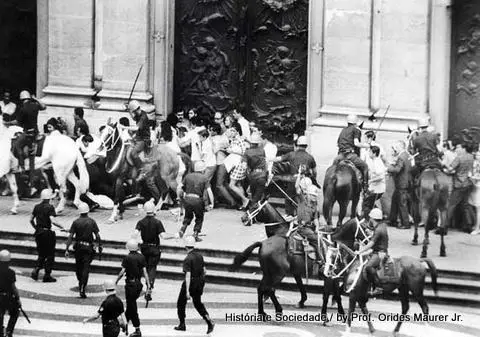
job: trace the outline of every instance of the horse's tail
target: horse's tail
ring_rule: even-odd
[[[421,261],[426,263],[427,264],[431,275],[432,283],[432,287],[435,294],[436,295],[437,295],[438,289],[437,280],[438,272],[434,263],[431,259],[427,258],[422,258]]]
[[[262,242],[259,241],[254,243],[248,247],[241,253],[236,255],[233,262],[232,266],[230,267],[230,271],[237,271],[243,263],[247,261],[254,249],[255,249],[262,246]]]
[[[78,149],[77,151],[77,155],[76,164],[78,169],[79,175],[79,190],[80,194],[82,194],[86,193],[89,187],[89,176],[87,168],[83,157],[80,151]]]

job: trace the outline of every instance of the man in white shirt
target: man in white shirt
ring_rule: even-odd
[[[242,116],[242,114],[235,109],[234,109],[232,113],[234,118],[236,119],[240,126],[242,131],[242,136],[245,140],[249,141],[251,136],[250,125],[249,121]]]
[[[0,111],[1,111],[3,115],[7,115],[9,116],[8,121],[11,121],[14,116],[16,109],[16,104],[14,104],[11,100],[11,94],[9,91],[5,90],[4,92],[3,99],[0,103]]]
[[[365,195],[363,200],[362,211],[365,219],[368,220],[368,216],[371,210],[374,208],[375,202],[381,198],[386,189],[386,168],[380,156],[380,149],[378,146],[374,145],[369,148],[369,157],[366,161],[369,170],[368,177],[369,175],[368,184],[368,189]]]

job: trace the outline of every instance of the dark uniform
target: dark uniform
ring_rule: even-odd
[[[37,280],[39,271],[44,267],[45,271],[43,281],[52,281],[51,274],[53,267],[55,255],[56,238],[56,234],[52,229],[52,225],[50,217],[55,217],[56,215],[54,207],[50,204],[48,200],[44,200],[35,206],[32,213],[32,219],[31,221],[32,225],[35,229],[35,238],[38,256],[36,266],[31,275],[34,280]]]
[[[134,145],[132,149],[131,156],[133,160],[136,167],[140,168],[142,164],[141,160],[139,156],[140,152],[145,151],[147,143],[150,141],[150,133],[149,120],[146,111],[141,111],[139,115],[135,116],[134,120],[135,120],[138,129],[137,129],[134,140]]]
[[[473,167],[474,159],[472,153],[458,154],[450,166],[456,171],[453,178],[453,189],[448,201],[447,218],[447,226],[450,226],[455,214],[455,210],[459,207],[464,218],[469,213],[468,208],[468,201],[467,201],[471,191],[472,183],[469,177],[469,173],[473,171]],[[469,225],[473,224],[474,219],[462,219],[462,226],[465,231],[470,231]]]
[[[23,148],[28,146],[29,156],[29,167],[30,183],[32,183],[35,163],[34,159],[35,159],[34,147],[35,139],[39,132],[38,129],[38,114],[40,110],[43,110],[39,103],[31,99],[23,101],[18,108],[17,117],[18,125],[24,129],[24,133],[17,138],[14,145],[14,151],[18,158],[20,167],[24,168],[24,163],[25,159],[23,153]]]
[[[369,260],[365,266],[367,273],[368,278],[371,283],[378,285],[380,282],[377,273],[377,269],[379,268],[381,260],[379,254],[379,253],[383,253],[388,254],[388,233],[386,224],[384,222],[380,222],[375,229],[372,239],[374,244],[372,248],[373,252]]]
[[[76,268],[76,275],[79,285],[80,292],[84,293],[88,282],[90,267],[95,252],[93,247],[94,233],[99,238],[99,229],[96,222],[86,214],[82,214],[79,218],[74,221],[70,229],[70,233],[74,236],[76,241],[74,245]]]
[[[308,153],[307,153],[305,148],[297,148],[297,150],[293,151],[281,156],[281,161],[284,162],[286,161],[290,163],[290,173],[292,176],[292,181],[287,182],[287,189],[286,193],[293,199],[295,199],[296,192],[295,189],[295,182],[294,177],[298,172],[298,171],[301,166],[306,168],[310,173],[314,173],[316,167],[316,163],[313,157]],[[285,210],[287,215],[294,215],[295,208],[292,202],[286,198],[285,201]],[[315,174],[312,174],[312,182],[317,186],[316,178]]]
[[[103,301],[98,311],[102,318],[102,331],[104,337],[117,337],[120,332],[120,326],[118,318],[124,311],[124,306],[120,298],[115,295],[117,294],[111,294]]]
[[[248,178],[251,194],[251,200],[249,208],[250,211],[254,210],[257,206],[258,202],[262,199],[265,192],[268,174],[266,161],[264,148],[259,146],[247,149],[244,155],[246,159],[249,173]]]
[[[392,196],[391,207],[389,215],[389,221],[391,226],[396,226],[398,215],[400,218],[401,228],[409,228],[409,215],[408,210],[409,198],[410,174],[411,166],[409,156],[409,154],[405,151],[398,156],[395,164],[391,165],[387,168],[387,172],[392,173],[395,185],[395,189]]]
[[[201,231],[203,223],[205,210],[203,197],[206,190],[209,186],[208,178],[203,174],[199,172],[188,173],[184,180],[183,188],[185,192],[184,200],[185,214],[183,224],[180,230],[180,234],[183,235],[193,219],[195,215],[194,237],[198,240],[198,235]]]
[[[150,283],[152,289],[155,281],[157,266],[160,260],[161,254],[159,234],[166,232],[161,221],[157,219],[152,215],[148,215],[137,223],[136,230],[140,231],[143,242],[141,246],[141,251],[146,261],[146,267],[149,278]]]
[[[343,160],[349,160],[359,169],[362,174],[364,184],[368,183],[367,182],[368,165],[359,157],[360,153],[360,149],[354,145],[354,140],[358,139],[359,142],[361,138],[361,130],[354,124],[349,124],[346,128],[342,129],[337,141],[338,151],[338,156],[334,160],[333,165],[337,164]]]
[[[188,291],[192,299],[194,307],[201,316],[203,318],[208,322],[208,313],[204,305],[201,300],[205,283],[205,273],[204,268],[205,268],[203,256],[193,248],[187,255],[183,263],[183,269],[184,273],[191,272],[191,277]],[[186,282],[183,281],[177,302],[177,313],[180,323],[180,325],[185,324],[185,312],[187,300],[187,295]]]
[[[131,252],[122,260],[122,266],[125,270],[126,274],[125,286],[126,306],[126,316],[127,322],[130,320],[135,328],[139,328],[140,324],[138,313],[137,300],[141,293],[143,286],[141,282],[141,278],[143,273],[143,269],[146,268],[146,261],[143,255],[135,251]]]
[[[16,277],[14,271],[8,267],[8,264],[4,262],[0,262],[0,319],[1,327],[0,336],[3,336],[4,320],[5,313],[8,312],[9,314],[9,320],[6,329],[6,336],[8,337],[12,336],[19,314],[19,307],[20,309],[18,294],[15,287]]]
[[[320,254],[318,248],[318,234],[317,236],[314,220],[318,219],[319,213],[317,207],[318,207],[317,200],[316,196],[309,195],[306,191],[302,191],[299,196],[299,202],[297,212],[297,217],[299,225],[298,229],[298,233],[305,237],[308,241],[314,248],[316,252],[318,260],[320,258]]]

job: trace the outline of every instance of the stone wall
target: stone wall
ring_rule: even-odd
[[[358,115],[360,120],[365,122],[364,129],[379,129],[377,140],[388,150],[396,139],[405,139],[409,126],[414,126],[419,118],[429,116],[440,132],[447,130],[444,121],[448,115],[448,104],[445,99],[448,95],[448,86],[436,85],[450,69],[432,69],[431,64],[446,64],[449,59],[449,45],[444,44],[449,38],[431,33],[440,28],[445,32],[445,26],[452,23],[447,20],[448,2],[441,0],[422,1],[412,0],[399,1],[395,0],[320,0],[311,2],[310,15],[310,42],[307,118],[311,152],[319,164],[319,178],[321,182],[326,169],[331,163],[337,152],[336,141],[342,127],[346,126],[346,116],[351,113]],[[376,112],[377,121],[369,122],[367,117]],[[384,122],[380,125],[383,114],[389,105],[389,111]]]

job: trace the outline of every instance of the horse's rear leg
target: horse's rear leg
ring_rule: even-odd
[[[257,300],[258,310],[258,314],[264,317],[266,316],[264,309],[263,297],[265,293],[264,288],[265,290],[264,284],[264,280],[263,277],[257,289]]]
[[[422,208],[421,213],[421,222],[424,224],[425,230],[423,243],[421,255],[420,257],[422,258],[426,258],[427,257],[427,253],[429,241],[429,229],[430,225],[429,221],[430,217],[430,211],[424,206],[426,205],[421,205]]]
[[[305,303],[307,299],[307,295],[306,291],[301,275],[297,274],[295,275],[294,276],[295,280],[301,294],[301,298],[299,302],[297,303],[296,307],[299,308],[303,308],[305,307],[304,303]]]
[[[59,196],[60,200],[55,210],[56,214],[58,214],[62,213],[65,207],[66,202],[66,198],[65,195],[67,190],[66,181],[66,177],[57,177],[57,183],[59,186]]]
[[[354,197],[352,200],[351,207],[351,217],[352,219],[357,217],[357,208],[359,203],[360,197],[359,195],[358,197]]]
[[[409,307],[409,292],[407,286],[404,285],[399,288],[399,294],[401,302],[402,308],[402,316],[404,316],[408,313]],[[402,324],[402,320],[400,319],[397,323],[397,324],[393,332],[393,333],[395,337],[398,333]]]
[[[270,298],[271,298],[275,308],[276,314],[282,314],[283,310],[281,305],[279,302],[277,297],[276,296],[274,288],[269,290]]]
[[[80,198],[80,193],[79,189],[80,183],[79,179],[77,178],[73,172],[72,172],[68,175],[67,179],[71,182],[75,189],[74,202],[73,200],[74,205],[78,207],[80,204],[81,203]]]
[[[442,257],[446,257],[446,247],[444,241],[444,237],[446,233],[447,224],[446,220],[447,218],[446,210],[441,210],[440,213],[440,220],[441,224],[440,229],[441,238],[440,251],[440,256]]]
[[[13,198],[13,206],[10,210],[12,214],[16,214],[18,213],[18,209],[17,209],[20,203],[18,195],[18,187],[16,181],[15,175],[12,173],[7,173],[6,176],[11,192],[12,190]]]

